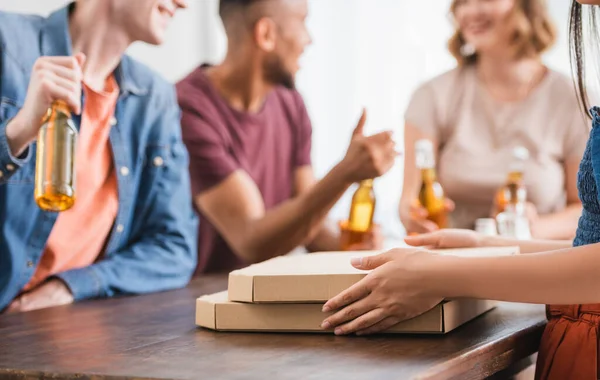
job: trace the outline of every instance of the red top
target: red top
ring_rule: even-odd
[[[261,193],[267,210],[291,198],[293,194],[294,171],[300,167],[310,165],[311,138],[312,128],[303,100],[297,91],[278,87],[268,95],[262,109],[256,114],[241,112],[232,108],[218,92],[205,74],[203,65],[177,84],[179,103],[182,109],[182,124],[183,138],[189,152],[192,193],[193,197],[220,183],[235,171],[243,170],[253,179]],[[216,272],[226,272],[248,265],[236,255],[209,221],[200,214],[198,265],[197,273]]]

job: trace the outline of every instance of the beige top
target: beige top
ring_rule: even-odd
[[[559,211],[566,206],[564,161],[569,160],[580,160],[586,145],[590,124],[580,109],[571,80],[557,72],[550,70],[537,87],[523,101],[508,103],[495,101],[479,81],[474,66],[467,66],[444,73],[421,86],[414,94],[405,114],[405,121],[440,142],[440,150],[437,155],[439,180],[449,198],[457,204],[451,219],[453,228],[473,228],[476,218],[489,217],[495,193],[505,182],[511,161],[513,146],[522,145],[530,151],[530,158],[526,166],[524,181],[528,191],[528,200],[534,204],[541,215]]]

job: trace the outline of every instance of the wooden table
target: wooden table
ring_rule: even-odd
[[[80,378],[99,379],[133,378],[208,379],[478,379],[509,370],[536,351],[545,321],[544,309],[540,306],[505,304],[445,336],[410,336],[336,337],[331,335],[218,333],[196,328],[194,324],[195,300],[198,296],[226,289],[225,276],[208,276],[194,281],[185,289],[151,295],[89,302],[26,313],[0,316],[0,378],[32,379],[37,378],[68,379]]]

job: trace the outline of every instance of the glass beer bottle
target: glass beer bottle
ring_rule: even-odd
[[[498,190],[495,201],[496,207],[495,213],[496,215],[505,211],[511,211],[517,214],[524,214],[527,197],[527,192],[523,183],[523,179],[526,161],[529,159],[529,151],[525,148],[521,146],[517,146],[513,150],[512,154],[513,158],[510,167],[508,176],[505,185]]]
[[[427,219],[435,223],[440,228],[446,228],[448,224],[447,211],[445,205],[445,198],[443,188],[437,180],[437,176],[435,166],[435,161],[432,142],[429,140],[423,139],[416,142],[415,146],[416,158],[416,166],[421,172],[422,182],[418,198],[420,205],[425,208],[428,214]]]
[[[373,185],[373,179],[362,181],[352,198],[349,217],[348,221],[342,224],[341,247],[342,250],[348,250],[352,247],[364,243],[368,233],[372,227],[376,201]]]
[[[75,147],[77,136],[77,131],[71,118],[71,112],[67,104],[62,101],[55,101],[50,109],[38,134],[35,174],[35,189],[34,194],[36,203],[44,211],[58,212],[67,210],[72,207],[75,201]]]
[[[349,218],[349,229],[356,232],[366,232],[370,230],[372,226],[376,200],[373,185],[373,180],[369,179],[361,182],[359,187],[354,194],[352,200]]]

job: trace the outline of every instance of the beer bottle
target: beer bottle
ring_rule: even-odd
[[[370,230],[372,226],[376,200],[373,185],[373,179],[369,179],[361,182],[352,199],[349,218],[349,224],[348,226],[351,231],[358,232],[366,232]]]
[[[440,228],[447,228],[447,212],[445,204],[445,198],[443,188],[437,180],[437,176],[435,166],[435,161],[432,141],[425,139],[417,141],[415,145],[416,159],[416,166],[421,172],[422,183],[419,193],[418,200],[420,204],[428,213],[427,219],[435,223]]]
[[[45,211],[57,212],[64,211],[72,207],[75,201],[75,147],[77,136],[77,131],[71,118],[71,112],[67,104],[62,101],[55,101],[49,110],[38,133],[35,174],[35,189],[34,194],[36,202],[41,209]]]
[[[505,185],[499,189],[496,195],[496,215],[505,211],[510,211],[520,215],[524,215],[527,197],[527,192],[523,182],[523,178],[526,162],[529,157],[529,151],[524,147],[518,146],[513,149],[512,156],[513,156],[508,175]]]

